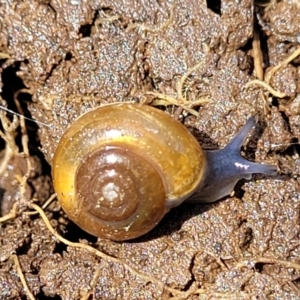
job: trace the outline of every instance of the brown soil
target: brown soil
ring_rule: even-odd
[[[3,137],[7,143],[1,142],[0,186],[1,190],[0,247],[0,299],[123,299],[300,299],[300,198],[299,177],[300,165],[298,141],[300,137],[300,60],[298,56],[300,39],[300,5],[298,1],[259,1],[253,6],[250,0],[206,1],[187,0],[161,1],[46,1],[30,0],[26,1],[1,1],[0,6],[0,73],[1,105],[42,123],[26,121],[26,128],[19,119],[3,112],[1,116]],[[178,119],[191,129],[205,148],[224,147],[251,115],[261,116],[250,141],[244,146],[244,155],[251,160],[277,165],[279,175],[271,179],[257,174],[252,180],[241,182],[236,186],[234,195],[211,205],[183,205],[172,210],[152,232],[134,241],[119,243],[92,237],[70,222],[55,199],[44,210],[51,224],[60,235],[74,243],[67,245],[50,231],[41,214],[30,215],[28,201],[34,201],[41,207],[53,192],[50,165],[55,148],[66,127],[79,115],[95,106],[116,101],[134,101],[157,105]],[[17,210],[17,215],[6,215],[13,208]],[[198,99],[209,99],[208,103],[197,103]],[[179,105],[170,105],[170,97]],[[295,57],[285,61],[294,52]],[[188,113],[183,107],[190,108]]]

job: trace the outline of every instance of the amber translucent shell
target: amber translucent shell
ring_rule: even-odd
[[[104,106],[96,108],[81,116],[69,127],[61,139],[54,156],[52,167],[54,186],[58,199],[69,218],[86,231],[93,235],[114,240],[125,240],[135,238],[148,232],[158,223],[170,208],[178,205],[193,193],[199,184],[204,168],[204,154],[198,143],[185,127],[164,112],[146,105],[122,103]]]

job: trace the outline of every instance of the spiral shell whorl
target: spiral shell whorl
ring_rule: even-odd
[[[93,220],[93,224],[97,224],[95,230],[101,230],[101,236],[111,237],[111,232],[114,232],[114,240],[118,234],[122,240],[130,234],[130,236],[136,236],[149,231],[149,227],[153,227],[159,222],[165,211],[165,193],[163,184],[159,175],[150,163],[140,156],[129,149],[119,148],[113,148],[104,148],[92,154],[82,162],[77,171],[76,178],[77,203],[84,211],[84,215],[79,219],[84,220]]]
[[[140,236],[151,230],[162,218],[169,208],[178,205],[191,194],[199,184],[204,168],[203,152],[194,138],[182,125],[164,113],[152,107],[135,104],[115,104],[97,108],[81,116],[67,129],[58,146],[53,161],[53,174],[54,186],[61,204],[70,219],[91,234],[115,240],[125,240]]]

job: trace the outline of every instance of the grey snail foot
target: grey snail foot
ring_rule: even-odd
[[[197,192],[187,201],[192,202],[213,202],[229,194],[233,191],[234,187],[239,180],[243,178],[248,180],[251,179],[252,174],[258,173],[273,176],[277,174],[275,166],[265,165],[248,161],[240,155],[240,149],[256,122],[254,117],[250,117],[244,126],[225,148],[217,150],[210,150],[205,152],[208,168],[201,186]]]

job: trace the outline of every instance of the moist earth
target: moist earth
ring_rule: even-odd
[[[122,0],[112,1],[23,1],[1,0],[0,5],[0,72],[1,106],[25,116],[27,135],[12,113],[1,112],[2,130],[0,170],[0,299],[100,299],[300,299],[300,254],[299,191],[300,150],[298,142],[300,137],[300,59],[298,55],[300,47],[300,5],[298,1],[199,1],[193,0],[153,1]],[[56,199],[44,208],[51,225],[62,236],[70,241],[90,245],[105,254],[99,257],[87,249],[65,244],[52,234],[39,214],[29,214],[28,206],[20,205],[16,215],[8,220],[3,220],[17,202],[31,201],[42,206],[53,193],[51,177],[51,162],[56,147],[65,130],[78,116],[97,106],[122,101],[141,102],[162,109],[187,126],[205,149],[223,148],[252,114],[258,117],[258,123],[241,152],[247,159],[277,166],[278,173],[276,177],[253,176],[252,180],[239,182],[232,195],[212,204],[182,205],[171,210],[157,227],[143,237],[127,242],[119,243],[90,236],[71,222],[61,209]],[[28,136],[29,158],[24,158],[24,136]],[[26,185],[20,188],[23,176],[28,177]],[[20,273],[24,275],[28,288],[23,285]],[[289,62],[284,60],[297,53]],[[28,160],[32,168],[28,173]]]

